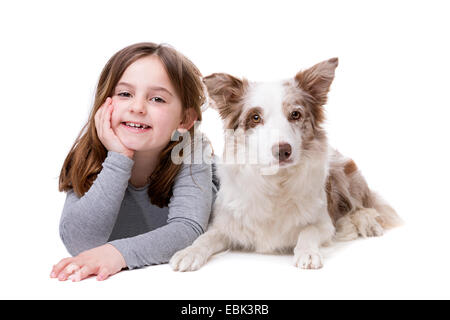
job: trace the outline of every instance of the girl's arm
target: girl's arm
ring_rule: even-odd
[[[72,190],[68,192],[60,221],[60,236],[69,253],[74,256],[81,252],[104,244],[107,242],[112,231],[130,178],[134,161],[126,156],[113,151],[108,151],[107,157],[102,164],[103,168],[88,191],[80,199]]]
[[[174,253],[192,244],[194,240],[206,230],[210,214],[215,190],[213,193],[212,172],[212,166],[208,164],[183,164],[180,172],[175,179],[173,190],[173,195],[170,200],[169,207],[168,224],[152,231],[134,237],[116,240],[109,242],[122,254],[129,269],[136,268],[149,265],[167,263]]]

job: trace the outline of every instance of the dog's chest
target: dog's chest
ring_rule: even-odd
[[[249,207],[242,204],[240,211],[235,209],[229,225],[232,237],[238,246],[252,249],[256,251],[265,253],[290,250],[295,247],[300,230],[305,226],[315,221],[316,217],[310,204],[305,201],[302,203],[301,199],[286,196],[277,200],[270,197],[258,199],[254,199]]]
[[[220,222],[220,228],[225,229],[227,234],[236,246],[263,252],[283,251],[295,247],[301,229],[310,224],[316,223],[320,212],[326,211],[326,197],[323,188],[320,184],[321,179],[317,179],[310,174],[299,174],[294,172],[288,179],[274,177],[274,179],[263,179],[250,175],[226,175],[216,203],[215,214]]]

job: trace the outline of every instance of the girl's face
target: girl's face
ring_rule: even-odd
[[[176,94],[162,63],[157,56],[152,55],[137,60],[126,69],[115,88],[112,99],[113,109],[111,124],[113,131],[127,148],[137,151],[162,150],[168,143],[174,130],[181,126],[182,116],[182,107],[181,100]],[[145,129],[133,127],[131,123],[149,126]]]

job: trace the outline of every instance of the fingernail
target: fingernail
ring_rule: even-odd
[[[55,278],[56,276],[56,274],[53,270],[50,275],[51,278]]]

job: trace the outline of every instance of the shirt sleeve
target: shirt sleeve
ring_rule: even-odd
[[[194,240],[206,230],[210,216],[213,198],[212,168],[211,164],[201,163],[203,164],[182,164],[182,167],[175,179],[172,191],[173,194],[168,205],[169,209],[167,224],[161,227],[146,233],[133,237],[111,241],[110,243],[120,251],[126,262],[129,269],[139,268],[143,266],[166,263],[168,262],[174,253],[192,244]]]
[[[60,236],[69,253],[74,256],[81,252],[107,243],[114,226],[131,174],[134,161],[126,156],[115,152],[109,151],[105,160],[102,165],[102,169],[88,191],[82,197],[78,197],[71,189],[67,194],[59,226]]]

